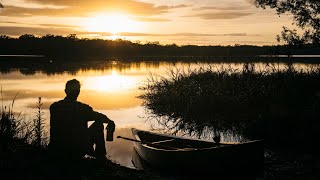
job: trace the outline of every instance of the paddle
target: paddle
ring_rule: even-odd
[[[116,137],[119,138],[127,140],[141,143],[146,144],[152,145],[156,145],[156,146],[168,149],[177,150],[181,150],[181,148],[177,148],[168,146],[166,146],[158,144],[158,143],[172,141],[175,139],[170,139],[161,141],[153,142],[142,141],[126,137],[118,136]]]

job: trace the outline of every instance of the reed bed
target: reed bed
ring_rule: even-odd
[[[0,111],[0,152],[14,152],[22,148],[28,148],[33,147],[31,148],[39,149],[46,148],[48,144],[48,138],[45,132],[44,127],[44,119],[41,117],[43,116],[42,107],[41,97],[39,97],[36,106],[38,111],[35,113],[35,117],[32,121],[28,120],[23,116],[19,113],[15,112],[14,109],[15,100],[18,94],[16,94],[12,101],[9,105],[3,105],[3,99],[2,104]],[[2,90],[1,92],[1,98],[2,96]]]
[[[192,70],[170,69],[168,77],[160,77],[155,75],[151,75],[146,84],[141,88],[144,92],[139,98],[145,100],[143,104],[145,108],[149,113],[150,119],[156,119],[157,123],[165,127],[175,134],[179,131],[201,135],[203,131],[209,128],[215,133],[224,132],[232,132],[250,139],[263,139],[274,142],[303,141],[309,139],[314,131],[313,126],[319,116],[320,88],[320,68],[316,66],[304,71],[298,70],[289,64],[283,69],[276,68],[277,66],[268,64],[264,68],[256,70],[254,63],[245,63],[241,69],[234,69],[228,66],[217,68],[213,66],[200,67],[198,70]]]

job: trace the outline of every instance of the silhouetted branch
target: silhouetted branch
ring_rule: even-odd
[[[293,23],[297,25],[301,29],[303,33],[299,37],[296,33],[296,30],[289,30],[288,28],[284,28],[283,32],[282,32],[281,36],[278,36],[278,41],[282,40],[289,44],[299,45],[303,43],[307,44],[311,43],[320,45],[320,11],[319,0],[255,0],[256,6],[264,8],[269,7],[276,10],[278,15],[287,13],[293,15]],[[293,33],[293,35],[290,34]]]

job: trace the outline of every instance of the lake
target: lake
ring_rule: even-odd
[[[5,66],[0,67],[1,72],[0,76],[1,96],[3,106],[9,107],[15,97],[13,109],[17,113],[21,113],[22,118],[28,120],[32,120],[35,116],[38,97],[42,97],[43,108],[45,123],[45,128],[49,131],[49,119],[50,115],[48,109],[53,102],[63,99],[65,97],[64,90],[66,82],[71,79],[78,79],[81,83],[81,92],[78,100],[91,106],[97,111],[105,114],[116,123],[115,137],[119,135],[126,137],[131,137],[131,127],[148,130],[157,126],[149,117],[142,105],[142,100],[137,97],[143,92],[138,88],[145,84],[152,75],[157,78],[162,76],[165,77],[169,75],[170,70],[188,72],[194,69],[203,68],[210,66],[218,70],[222,68],[242,69],[243,63],[202,63],[192,62],[192,63],[160,61],[154,62],[150,61],[146,62],[125,62],[117,60],[111,61],[105,61],[101,60],[88,63],[81,62],[77,63],[55,63],[50,60],[49,62],[23,63],[13,63],[8,61]],[[127,167],[134,168],[131,159],[133,145],[132,142],[115,138],[113,142],[107,142],[108,156],[114,161]],[[256,63],[254,68],[258,71],[264,71],[266,66],[271,66],[278,69],[286,69],[285,64],[281,63],[270,64],[264,63]],[[320,66],[316,64],[308,64],[296,63],[292,66],[299,70],[306,71],[311,68]]]

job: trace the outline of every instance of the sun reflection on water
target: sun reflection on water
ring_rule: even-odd
[[[91,76],[84,79],[83,88],[83,89],[90,90],[101,91],[114,92],[127,90],[133,88],[135,88],[138,80],[135,78],[131,76],[127,76],[119,74],[118,74],[116,70],[112,70],[111,73],[112,74],[97,76]]]

